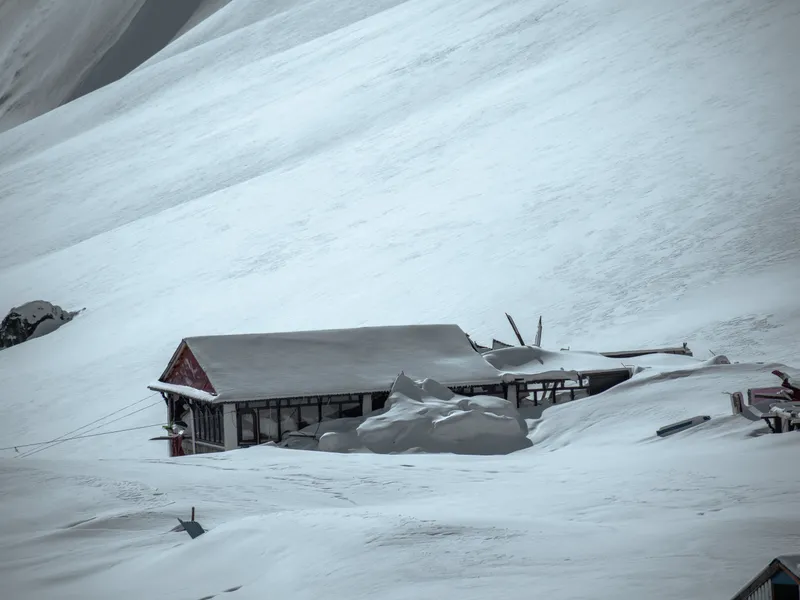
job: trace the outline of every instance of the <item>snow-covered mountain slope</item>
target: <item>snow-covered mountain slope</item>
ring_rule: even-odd
[[[400,4],[378,0],[341,3],[330,21],[323,2],[281,3],[281,13],[270,18],[259,1],[234,0],[206,20],[209,36],[110,85],[0,135],[0,308],[42,298],[86,313],[54,334],[3,353],[0,368],[8,396],[2,406],[4,435],[59,434],[71,428],[77,404],[89,415],[124,406],[147,393],[143,386],[159,373],[178,341],[187,335],[423,322],[457,322],[478,339],[507,334],[502,310],[512,312],[530,336],[537,315],[544,314],[547,346],[605,350],[628,345],[690,342],[699,354],[709,347],[738,359],[795,360],[800,352],[800,247],[796,238],[800,220],[800,83],[794,75],[800,7],[795,2],[699,1],[669,8],[658,2],[417,0]],[[160,405],[139,415],[141,426],[163,419]],[[253,14],[254,23],[227,25],[234,14]],[[49,419],[43,423],[31,406],[47,407]],[[119,451],[142,446],[139,433]]]
[[[72,0],[65,2],[54,0],[0,0],[0,131],[11,128],[122,77],[164,47],[168,42],[204,19],[222,6],[221,0],[172,0],[165,2],[154,0]]]
[[[764,426],[731,415],[725,392],[774,385],[773,362],[796,365],[800,347],[800,182],[800,80],[795,76],[800,8],[794,0],[658,2],[654,0],[351,0],[341,2],[235,0],[209,3],[177,40],[124,78],[0,134],[0,311],[40,298],[83,313],[55,332],[0,352],[0,515],[0,566],[3,592],[14,598],[226,600],[287,596],[294,598],[580,599],[730,597],[774,556],[799,551],[797,434],[764,435]],[[546,409],[529,434],[531,448],[505,456],[329,454],[260,447],[217,455],[168,460],[165,442],[147,441],[165,420],[163,402],[144,387],[159,374],[180,339],[188,335],[403,323],[458,322],[478,340],[511,339],[502,311],[511,311],[528,337],[542,313],[547,348],[614,350],[640,344],[690,344],[700,356],[711,347],[741,364],[690,364],[684,359],[647,358],[650,369],[605,394]],[[208,533],[195,540],[169,530],[194,507]],[[713,417],[702,426],[661,440],[657,428],[697,414]],[[102,1],[73,23],[103,23],[98,32],[119,31]],[[69,433],[97,435],[48,447],[29,444]],[[30,72],[29,89],[44,90],[41,66]],[[77,34],[65,57],[87,42]]]

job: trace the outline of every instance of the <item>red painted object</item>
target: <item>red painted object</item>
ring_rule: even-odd
[[[748,404],[751,405],[768,402],[785,401],[789,399],[786,396],[786,389],[782,387],[771,387],[769,388],[756,388],[748,389]]]
[[[167,383],[186,386],[213,394],[217,393],[213,387],[207,376],[199,364],[196,358],[187,345],[184,343],[167,374],[162,380]]]
[[[183,448],[183,435],[176,435],[171,438],[170,443],[170,456],[173,457],[184,456],[185,454]]]
[[[788,375],[778,370],[775,370],[771,372],[782,380],[782,388],[784,388],[791,401],[800,402],[800,388],[794,385]]]

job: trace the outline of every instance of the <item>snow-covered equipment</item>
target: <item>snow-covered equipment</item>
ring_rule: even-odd
[[[782,379],[782,388],[784,388],[784,394],[787,399],[796,402],[800,402],[800,387],[795,385],[789,375],[779,370],[773,370],[772,373]]]
[[[734,414],[741,414],[751,420],[764,420],[772,433],[780,433],[800,430],[800,389],[792,380],[790,376],[779,370],[772,370],[773,374],[781,378],[783,384],[779,387],[759,388],[748,388],[747,393],[747,406],[737,412],[737,407],[734,399],[738,393],[730,395]]]
[[[710,420],[712,417],[705,415],[701,415],[665,426],[657,430],[656,435],[660,437],[666,437],[704,423]]]

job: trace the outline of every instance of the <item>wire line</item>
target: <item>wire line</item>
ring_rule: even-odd
[[[82,426],[72,430],[47,442],[41,442],[32,445],[40,446],[49,444],[48,448],[56,445],[63,439],[71,435],[86,429],[91,426],[96,424],[139,404],[153,397],[157,393],[152,393],[119,409]],[[105,426],[159,403],[160,400],[150,405],[127,415],[124,415],[100,426]],[[0,449],[1,450],[7,450],[30,446],[32,444],[22,444]],[[26,456],[47,448],[41,448],[34,451],[30,451],[17,458]]]
[[[100,436],[119,433],[144,429],[154,427],[161,427],[163,423],[158,423],[156,424],[146,425],[123,429],[76,436],[68,438],[62,438],[57,441],[63,442]],[[14,447],[0,449],[1,450],[5,450],[9,449],[34,446],[48,444],[54,440],[51,441],[34,443],[21,445]],[[28,455],[33,454],[33,452],[26,454]]]

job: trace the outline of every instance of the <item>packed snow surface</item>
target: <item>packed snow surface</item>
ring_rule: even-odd
[[[73,2],[0,0],[0,97],[10,88],[17,126],[0,133],[0,315],[34,297],[87,308],[71,325],[2,352],[0,359],[0,582],[12,598],[295,598],[578,599],[729,597],[772,558],[799,549],[797,434],[765,435],[763,423],[731,415],[727,392],[776,385],[770,367],[797,364],[800,353],[800,78],[796,77],[800,7],[795,0],[660,2],[656,0],[347,0],[209,1],[172,44],[122,79],[48,112],[76,72],[86,70],[132,17],[122,1],[93,1],[80,11]],[[723,351],[735,364],[657,364],[605,394],[546,409],[529,434],[533,447],[504,456],[300,452],[270,446],[171,461],[166,442],[146,440],[163,432],[164,402],[144,387],[161,373],[180,340],[189,336],[455,321],[476,340],[510,336],[502,311],[513,314],[527,340],[541,313],[547,347],[608,350],[688,344],[700,359]],[[195,540],[170,531],[193,505],[208,533]],[[711,421],[661,441],[657,428],[704,413]],[[24,446],[60,436],[77,437],[61,444]]]
[[[11,458],[0,461],[3,512],[16,518],[0,520],[0,577],[10,598],[33,599],[157,598],[263,598],[265,594],[302,598],[453,598],[478,600],[490,593],[521,600],[530,598],[531,590],[546,598],[581,599],[730,597],[773,558],[800,548],[796,471],[785,461],[800,450],[798,434],[765,435],[765,426],[730,414],[729,401],[720,390],[769,385],[773,364],[706,365],[681,374],[638,379],[603,394],[547,409],[530,437],[533,447],[504,456],[303,452],[266,446],[177,460],[125,458],[98,459]],[[711,415],[710,422],[661,440],[655,436],[657,427],[699,414]],[[170,530],[194,507],[207,533],[196,540]],[[166,455],[166,442],[152,442]]]

